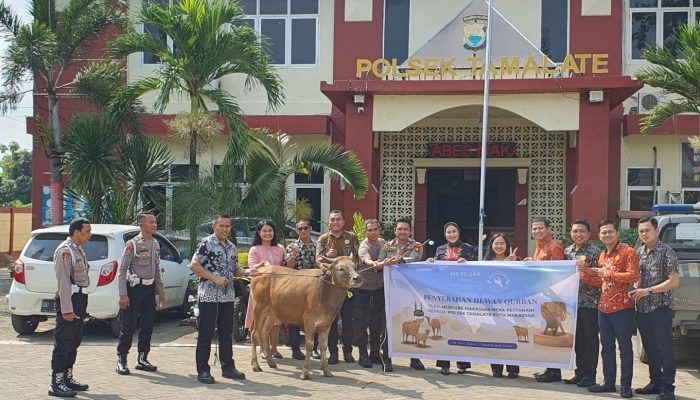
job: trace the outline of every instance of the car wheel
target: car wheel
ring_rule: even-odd
[[[247,302],[245,298],[241,297],[236,297],[234,301],[233,322],[233,338],[236,342],[240,342],[245,341],[248,335],[248,330],[245,326],[245,322],[247,307]]]
[[[21,335],[26,334],[30,334],[34,333],[38,326],[39,320],[30,316],[25,316],[11,315],[11,319],[13,328],[17,333]]]
[[[118,338],[120,333],[120,325],[119,318],[113,318],[108,321],[108,322],[111,333],[113,337]]]

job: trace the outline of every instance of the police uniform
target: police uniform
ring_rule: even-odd
[[[397,239],[393,239],[385,244],[380,251],[378,261],[382,261],[398,254],[401,258],[398,263],[401,264],[421,261],[423,252],[423,246],[418,242],[413,239],[409,239],[406,243],[400,243]],[[411,358],[410,365],[413,368],[417,370],[425,370],[424,366],[418,358]]]
[[[82,248],[74,243],[72,239],[68,238],[58,246],[54,254],[54,267],[58,288],[56,302],[57,307],[56,316],[56,324],[53,335],[54,345],[51,362],[52,378],[49,394],[61,397],[72,397],[76,395],[75,391],[83,391],[88,389],[88,385],[82,385],[73,378],[73,366],[75,362],[78,348],[82,340],[84,319],[86,315],[87,301],[87,289],[90,284],[88,273],[89,267],[86,256]],[[62,314],[75,313],[75,320],[66,322]]]
[[[137,369],[148,371],[155,371],[156,367],[148,362],[147,357],[149,352],[156,311],[155,295],[164,296],[164,286],[161,278],[159,265],[160,257],[160,247],[158,242],[155,238],[145,239],[142,233],[127,242],[124,249],[119,269],[118,282],[120,296],[128,295],[129,301],[128,307],[119,311],[120,332],[117,350],[118,358],[117,373],[124,375],[130,374],[127,367],[126,357],[132,345],[133,334],[137,327],[137,322],[140,316],[140,329],[138,337],[138,352]]]
[[[340,318],[342,321],[342,332],[344,361],[351,364],[355,361],[352,355],[353,331],[353,304],[354,300],[351,293],[344,301],[338,315],[330,327],[328,341],[328,347],[330,355],[328,360],[329,364],[336,364],[338,360],[338,324]],[[358,254],[359,242],[357,237],[353,232],[344,231],[340,236],[336,236],[329,232],[325,233],[319,237],[316,250],[316,254],[317,258],[325,256],[330,249],[336,249],[336,257],[345,256],[351,256],[358,261]]]

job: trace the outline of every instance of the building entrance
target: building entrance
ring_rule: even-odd
[[[432,246],[427,249],[428,256],[432,256],[437,246],[445,242],[443,231],[444,224],[449,221],[455,222],[460,226],[461,234],[461,240],[472,245],[476,245],[478,236],[479,210],[480,168],[467,168],[465,169],[428,169],[426,174],[427,192],[427,237],[435,241],[436,246]],[[495,232],[502,232],[513,238],[515,231],[515,189],[517,182],[517,174],[515,169],[509,168],[488,168],[486,176],[485,210],[486,214],[484,233],[488,236]]]

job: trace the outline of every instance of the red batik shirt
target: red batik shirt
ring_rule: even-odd
[[[552,260],[563,260],[565,259],[563,247],[552,238],[548,236],[548,238],[541,241],[536,242],[535,252],[533,256],[533,260],[539,261]]]
[[[602,291],[598,306],[598,310],[603,313],[609,314],[626,309],[634,309],[634,301],[628,294],[628,287],[639,280],[639,267],[638,258],[635,250],[626,244],[619,243],[610,251],[606,250],[601,252],[598,264],[600,268],[604,268],[604,274],[602,278],[594,277],[593,281],[601,282]]]

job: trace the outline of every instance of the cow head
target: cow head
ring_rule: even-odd
[[[333,285],[342,288],[356,288],[360,286],[362,280],[356,270],[353,257],[343,256],[332,259],[325,259],[325,262],[318,262],[319,266],[324,275],[330,278]]]

